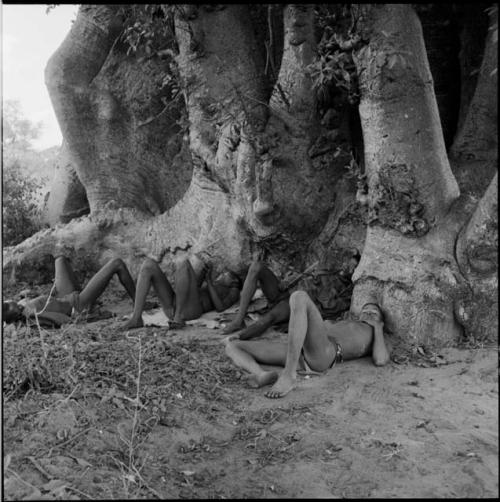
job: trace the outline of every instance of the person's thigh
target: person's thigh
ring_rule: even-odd
[[[258,279],[263,293],[268,300],[273,301],[277,300],[281,292],[279,288],[279,281],[273,272],[266,266],[262,265],[259,271],[258,275]]]
[[[183,320],[189,320],[198,318],[204,312],[196,275],[189,261],[185,259],[179,266],[176,271],[175,284],[175,289],[177,302],[176,307],[182,314]]]
[[[79,290],[79,285],[77,281],[70,263],[68,259],[62,256],[60,256],[55,259],[55,286],[58,296],[64,296],[74,291]]]
[[[303,302],[300,316],[304,311],[307,318],[307,328],[306,335],[304,340],[303,349],[306,359],[312,369],[319,371],[326,369],[333,360],[335,352],[335,347],[328,337],[328,323],[324,321],[319,310],[309,296],[304,293],[302,293],[297,301]],[[297,298],[291,300],[292,304],[291,309],[294,309],[293,303]]]
[[[103,292],[116,271],[118,260],[112,259],[107,262],[89,281],[80,293],[79,296],[80,309],[91,308],[97,299]]]
[[[258,363],[271,365],[284,366],[286,362],[287,350],[287,344],[282,342],[274,342],[265,340],[257,341],[242,341],[234,341],[235,345],[252,356]]]
[[[278,323],[284,322],[289,320],[290,314],[290,308],[288,299],[282,300],[273,307],[268,313],[268,314],[272,316],[273,322]]]

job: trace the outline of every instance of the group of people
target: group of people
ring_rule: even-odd
[[[157,261],[147,258],[142,264],[135,284],[124,261],[118,258],[110,260],[90,280],[84,288],[80,289],[69,261],[65,256],[55,256],[55,294],[17,302],[3,302],[2,317],[5,323],[33,317],[59,325],[69,321],[73,315],[90,310],[115,275],[134,303],[132,317],[122,326],[127,330],[143,327],[142,314],[151,285],[172,328],[181,328],[186,322],[214,309],[221,312],[240,300],[237,315],[223,330],[226,353],[234,364],[248,373],[248,382],[252,387],[273,386],[264,394],[270,398],[281,398],[294,388],[298,372],[322,374],[337,363],[370,355],[377,366],[386,364],[389,360],[389,351],[384,340],[382,311],[376,303],[368,303],[363,306],[358,320],[343,320],[334,322],[323,319],[319,309],[307,293],[301,290],[290,292],[264,263],[256,261],[251,264],[243,284],[237,275],[227,270],[214,277],[214,269],[206,262],[196,274],[189,259],[184,259],[176,269],[173,288]],[[259,286],[269,303],[269,309],[261,318],[248,326],[244,322],[250,303]],[[288,321],[288,341],[250,340],[262,334],[272,325]],[[281,372],[264,368],[260,365],[284,367]]]

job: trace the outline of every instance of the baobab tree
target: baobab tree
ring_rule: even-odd
[[[445,345],[458,342],[464,335],[486,340],[497,332],[496,99],[496,8],[481,4],[464,7],[451,5],[438,13],[451,26],[436,42],[428,23],[438,7],[431,4],[416,8],[410,4],[316,5],[88,5],[82,6],[70,32],[47,65],[46,81],[74,170],[86,194],[90,214],[40,234],[10,251],[3,270],[17,277],[56,243],[70,246],[79,265],[97,262],[118,251],[135,270],[143,255],[152,256],[169,269],[175,257],[199,253],[243,275],[253,255],[263,255],[281,276],[291,269],[301,270],[317,262],[314,274],[302,282],[323,306],[333,303],[339,292],[335,277],[349,271],[355,254],[362,257],[352,276],[352,311],[355,315],[367,300],[379,303],[387,317],[386,329],[411,344]],[[434,82],[458,78],[445,72],[440,60],[453,58],[462,88],[451,106],[435,89]],[[483,44],[472,55],[465,46],[472,33],[471,19],[476,21]],[[72,188],[61,195],[72,198]],[[441,49],[447,43],[455,52]]]

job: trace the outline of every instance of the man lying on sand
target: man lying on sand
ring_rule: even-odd
[[[51,324],[57,326],[70,321],[72,315],[81,313],[89,310],[108,285],[115,274],[133,301],[135,296],[135,284],[125,263],[119,258],[110,260],[93,276],[83,290],[80,290],[69,261],[66,257],[59,255],[55,257],[55,295],[42,295],[30,300],[23,300],[19,302],[3,302],[2,311],[2,319],[6,322],[14,322],[26,318],[37,318],[45,324]]]
[[[179,328],[185,325],[185,321],[199,318],[203,313],[216,309],[219,313],[232,305],[239,299],[241,283],[238,277],[230,271],[223,271],[214,281],[212,277],[212,265],[204,264],[203,269],[197,278],[189,259],[184,259],[177,268],[175,274],[175,291],[156,261],[146,258],[141,267],[137,281],[137,289],[132,317],[128,322],[123,325],[124,329],[131,329],[143,327],[142,313],[148,292],[152,284],[159,299],[162,308],[166,316],[173,320],[168,323],[171,328]],[[204,280],[207,285],[202,285]]]
[[[265,395],[270,398],[279,398],[284,396],[295,387],[297,371],[303,371],[313,373],[322,373],[333,367],[336,362],[363,357],[371,354],[374,364],[378,366],[385,365],[389,360],[390,355],[385,343],[383,333],[383,315],[378,305],[371,303],[364,304],[358,321],[344,320],[335,322],[323,320],[319,310],[306,292],[297,290],[289,296],[290,316],[288,334],[288,343],[265,341],[247,341],[226,339],[226,353],[237,366],[250,373],[249,382],[252,387],[258,387],[275,383]],[[275,371],[266,371],[258,364],[285,366],[280,375]]]

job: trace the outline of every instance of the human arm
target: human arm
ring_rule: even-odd
[[[373,332],[372,357],[373,361],[376,366],[382,366],[388,363],[390,359],[390,354],[384,339],[383,328],[383,323],[379,321],[367,320],[365,322],[373,327]]]
[[[219,294],[210,277],[207,275],[206,281],[207,285],[208,292],[213,304],[216,311],[220,313],[235,303],[239,298],[240,292],[238,288],[230,288],[224,296]],[[228,288],[224,288],[225,290]]]

